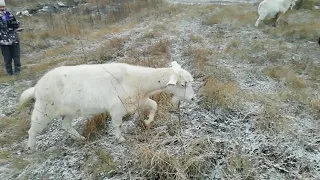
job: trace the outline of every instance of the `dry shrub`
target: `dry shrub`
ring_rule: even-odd
[[[83,135],[87,140],[91,140],[95,138],[100,134],[102,130],[105,130],[106,126],[106,122],[105,122],[109,117],[106,116],[109,114],[105,113],[100,113],[102,114],[94,115],[91,119],[87,120],[87,121],[84,128]]]
[[[266,71],[267,76],[268,76],[274,79],[284,79],[287,86],[294,88],[305,88],[306,86],[306,82],[301,78],[297,76],[296,75],[292,70],[286,67],[282,67],[277,66],[269,68]]]
[[[169,40],[165,39],[166,40],[161,40],[150,46],[145,50],[144,51],[132,50],[128,53],[129,58],[127,59],[121,60],[119,61],[124,62],[129,64],[143,66],[157,68],[161,68],[166,67],[169,65],[170,59],[170,49],[171,43]]]
[[[210,108],[217,105],[223,108],[234,108],[239,106],[240,101],[240,97],[244,95],[242,92],[242,95],[238,85],[235,81],[224,82],[213,76],[209,76],[205,81],[202,91],[202,93],[204,96],[204,102],[205,107]]]
[[[157,179],[161,180],[166,179],[173,179],[177,180],[184,179],[198,179],[205,178],[207,172],[208,174],[213,167],[213,163],[211,160],[212,155],[212,151],[207,147],[201,150],[203,153],[198,153],[191,150],[184,154],[179,155],[177,154],[172,154],[167,150],[163,148],[159,149],[149,146],[142,146],[136,150],[135,154],[137,161],[135,165],[136,170],[141,173],[142,177],[149,179]],[[203,148],[206,145],[200,144]]]
[[[282,52],[278,50],[267,50],[266,56],[265,56],[266,58],[264,59],[272,63],[275,63],[280,62],[278,61],[284,57],[283,52]]]
[[[158,106],[158,108],[157,113],[155,118],[160,119],[169,119],[170,117],[169,109],[170,111],[172,108],[171,100],[172,98],[170,94],[171,93],[165,92],[161,92],[161,93],[156,95],[159,97],[150,97],[157,102]]]
[[[108,41],[91,54],[91,57],[96,57],[101,63],[104,62],[109,61],[119,56],[123,56],[121,52],[122,49],[124,45],[127,40],[127,38],[113,38]]]
[[[146,53],[152,55],[165,55],[169,53],[170,52],[171,42],[167,39],[160,39],[159,41],[149,47]]]
[[[190,56],[194,59],[195,67],[201,74],[201,72],[204,73],[211,70],[209,66],[208,65],[209,59],[210,61],[212,54],[213,56],[214,50],[210,49],[194,48],[190,47],[188,48],[187,48],[185,53]]]
[[[45,39],[47,38],[42,38],[38,33],[32,32],[27,32],[29,31],[25,32],[20,35],[21,43],[23,44],[23,48],[21,49],[22,53],[24,53],[38,50],[42,50],[50,47],[51,46],[49,42]]]
[[[98,9],[97,14],[100,18],[105,16],[106,18],[106,24],[110,24],[113,23],[118,22],[130,16],[138,14],[141,12],[148,10],[153,10],[160,7],[164,4],[164,0],[147,0],[149,1],[141,0],[137,0],[133,1],[129,0],[124,0],[120,1],[116,0],[90,0],[90,5],[93,6],[98,7]],[[106,6],[111,6],[115,7],[106,11]]]
[[[254,180],[257,172],[256,168],[248,155],[241,150],[234,149],[230,154],[228,154],[227,160],[227,164],[225,172],[225,178],[229,179],[231,177],[237,177],[234,179],[239,179]]]

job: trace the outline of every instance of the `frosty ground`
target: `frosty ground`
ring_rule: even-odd
[[[32,29],[25,31],[22,38],[32,42],[25,42],[23,57],[25,61],[25,73],[19,78],[0,77],[1,106],[0,111],[1,148],[0,159],[0,179],[6,179],[316,179],[320,177],[320,128],[319,121],[320,105],[319,88],[320,56],[319,45],[315,42],[319,36],[319,12],[302,9],[288,12],[276,29],[266,22],[257,28],[253,26],[256,19],[257,4],[210,4],[214,1],[196,1],[204,3],[193,4],[188,0],[183,1],[171,0],[169,4],[161,3],[157,8],[140,12],[110,26],[95,29],[89,33],[60,38],[47,35],[49,40],[45,42],[31,35]],[[166,67],[171,60],[176,60],[194,75],[195,81],[194,85],[199,101],[194,104],[181,103],[180,112],[169,103],[170,98],[168,94],[162,93],[154,129],[145,130],[139,126],[137,114],[125,121],[122,129],[127,142],[121,144],[115,143],[111,121],[106,121],[107,126],[86,142],[75,142],[60,127],[61,119],[56,119],[37,138],[38,151],[29,155],[24,150],[27,141],[30,118],[29,108],[17,109],[17,99],[22,91],[34,84],[39,77],[48,70],[56,66],[86,63],[124,62],[156,67]],[[85,133],[86,123],[91,117],[80,117],[72,123],[80,133]],[[23,18],[26,23],[31,19]],[[43,21],[34,17],[39,22]]]

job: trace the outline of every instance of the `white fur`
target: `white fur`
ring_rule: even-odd
[[[190,73],[180,67],[175,61],[171,63],[172,67],[166,68],[154,68],[135,66],[122,63],[69,66],[64,66],[56,68],[48,72],[39,80],[35,86],[24,91],[20,98],[20,105],[32,98],[36,99],[31,119],[31,126],[28,132],[29,133],[28,148],[33,149],[36,143],[36,135],[41,131],[55,118],[62,116],[63,121],[62,126],[73,137],[77,139],[85,139],[71,125],[71,120],[78,116],[99,114],[105,112],[110,113],[115,130],[116,139],[120,141],[126,141],[121,134],[122,117],[128,113],[132,113],[141,107],[148,107],[150,110],[149,119],[144,121],[147,126],[154,120],[155,113],[157,109],[157,103],[149,98],[151,95],[166,91],[173,93],[175,98],[182,100],[192,101],[195,96],[191,83],[193,79]]]
[[[266,17],[270,17],[272,18],[276,16],[278,13],[278,16],[276,20],[276,23],[278,23],[281,16],[291,7],[291,10],[295,4],[296,0],[264,0],[259,4],[258,11],[259,16],[255,24],[256,28],[259,25],[260,21],[264,20]]]
[[[291,5],[290,8],[292,10],[294,9],[292,8],[296,5],[296,1],[298,0],[294,0]]]

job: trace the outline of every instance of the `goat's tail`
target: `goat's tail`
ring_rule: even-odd
[[[20,97],[19,102],[20,106],[24,105],[26,103],[31,100],[31,99],[35,97],[35,87],[32,87],[28,89],[23,92]]]

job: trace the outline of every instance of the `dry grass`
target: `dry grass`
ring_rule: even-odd
[[[6,1],[6,5],[9,7],[24,6],[28,6],[26,7],[30,6],[29,7],[33,5],[35,5],[39,2],[36,0],[9,0],[11,1]],[[44,3],[45,2],[57,2],[54,0],[43,0],[42,2]]]
[[[26,136],[28,136],[28,132],[30,125],[30,116],[26,114],[22,113],[15,116],[2,118],[0,122],[0,130],[1,134],[0,139],[0,144],[3,146],[8,146],[15,143],[18,143],[25,139]]]
[[[251,180],[256,179],[257,170],[253,163],[253,161],[250,156],[241,149],[241,145],[240,145],[227,154],[227,160],[225,170],[225,178],[230,179],[233,177],[236,179],[242,179]]]
[[[112,156],[108,153],[103,150],[104,149],[98,148],[96,148],[92,147],[94,148],[93,151],[95,152],[96,156],[90,157],[88,158],[86,163],[85,163],[87,167],[86,168],[86,172],[91,175],[95,179],[102,176],[108,176],[108,174],[115,170],[117,166],[117,163],[114,161]]]
[[[312,41],[316,41],[318,38],[320,34],[319,31],[316,30],[320,28],[320,21],[308,22],[300,22],[294,23],[296,22],[290,22],[287,24],[278,28],[275,30],[266,30],[266,32],[268,32],[274,35],[279,36],[284,36],[289,38],[298,39],[306,39]]]
[[[315,119],[320,119],[320,100],[319,98],[317,99],[311,99],[308,104],[311,110],[311,111],[314,115]]]
[[[266,104],[264,108],[262,110],[258,115],[257,119],[254,122],[254,126],[259,130],[263,132],[274,133],[281,133],[286,132],[290,129],[286,127],[290,127],[290,120],[284,116],[283,110],[275,104]]]
[[[225,68],[217,65],[215,62],[215,59],[224,56],[215,49],[194,48],[190,47],[185,50],[185,54],[189,56],[193,59],[195,69],[197,70],[197,75],[204,75],[205,77],[203,86],[201,90],[201,93],[204,97],[202,104],[206,108],[212,108],[216,106],[223,108],[235,108],[239,106],[239,101],[244,92],[241,91],[231,72]],[[232,41],[230,45],[232,47],[238,47],[240,42],[236,41]],[[226,53],[229,53],[229,50],[226,50]]]
[[[94,115],[91,119],[87,120],[87,121],[84,128],[83,132],[83,136],[88,140],[92,140],[96,138],[103,133],[102,130],[105,131],[106,127],[106,121],[110,118],[107,113],[101,113],[103,114]]]
[[[212,108],[216,106],[218,106],[224,108],[234,108],[238,106],[239,106],[240,101],[240,96],[242,96],[241,92],[238,86],[237,82],[233,81],[227,82],[223,82],[215,77],[211,76],[206,79],[204,84],[203,87],[202,93],[204,96],[204,105],[208,108]]]
[[[170,48],[171,42],[167,39],[160,39],[159,41],[152,45],[151,45],[147,51],[147,54],[154,55],[165,55],[170,53]]]
[[[281,20],[281,24],[275,28],[270,27],[266,27],[263,31],[271,34],[278,37],[285,37],[289,39],[299,39],[303,40],[303,39],[316,42],[317,41],[319,36],[320,36],[320,32],[318,30],[320,27],[320,21],[316,18],[320,16],[320,12],[316,10],[300,10],[298,11],[293,11],[285,14]],[[303,13],[303,17],[301,16]]]
[[[290,69],[286,67],[282,67],[277,66],[273,67],[270,67],[266,72],[267,76],[271,77],[271,78],[280,80],[283,79],[285,80],[285,84],[290,87],[295,88],[305,88],[307,85],[304,79],[300,77],[299,77]]]
[[[248,24],[252,24],[256,18],[256,13],[247,9],[254,8],[252,5],[242,4],[240,5],[220,6],[218,10],[211,15],[210,15],[203,19],[202,24],[205,25],[211,26],[216,24],[220,24],[229,23],[235,26],[243,25]]]
[[[211,49],[195,48],[193,48],[189,47],[190,48],[186,49],[186,52],[184,53],[194,59],[195,68],[200,72],[205,73],[209,71],[211,70],[209,69],[208,68],[208,63],[213,59],[212,55],[213,55],[215,50]]]
[[[160,179],[158,180],[167,179],[174,179],[178,180],[183,179],[200,179],[205,176],[205,174],[209,172],[210,166],[214,163],[210,161],[211,154],[209,148],[205,143],[208,143],[204,141],[199,141],[195,140],[196,144],[194,143],[190,143],[186,154],[171,154],[168,149],[162,148],[157,149],[155,144],[151,145],[146,145],[142,146],[135,150],[135,154],[137,161],[135,169],[140,173],[142,177],[149,179]],[[204,149],[199,149],[200,146]]]
[[[124,55],[122,53],[121,51],[124,45],[127,40],[127,38],[114,38],[109,40],[102,45],[95,51],[91,53],[90,54],[89,58],[95,59],[99,61],[100,63],[104,63],[108,61],[110,61],[120,56],[120,57]]]

